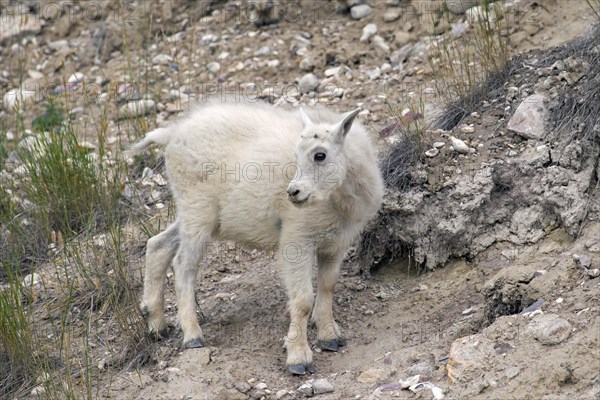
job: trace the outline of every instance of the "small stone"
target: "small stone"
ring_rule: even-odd
[[[267,383],[262,382],[258,383],[255,387],[255,389],[260,390],[264,390],[268,388],[268,385],[266,384]]]
[[[221,68],[221,67],[220,63],[215,61],[208,64],[207,63],[207,68],[211,73],[215,74],[219,72]]]
[[[566,320],[554,314],[542,314],[531,321],[528,328],[533,332],[534,337],[543,345],[555,345],[561,343],[569,337],[572,329],[571,324]]]
[[[297,391],[307,397],[311,397],[314,395],[314,391],[311,383],[307,382],[308,383],[305,383],[296,389]]]
[[[511,149],[508,153],[508,156],[511,157],[515,157],[519,154],[516,151],[512,150]]]
[[[434,142],[433,145],[434,148],[439,149],[443,148],[445,144],[445,142]]]
[[[77,84],[81,82],[85,79],[85,75],[83,73],[79,72],[76,72],[70,76],[69,77],[67,80],[67,83],[70,84]]]
[[[299,81],[299,88],[302,94],[303,93],[308,93],[312,91],[316,90],[319,85],[319,81],[317,77],[313,74],[312,73],[308,73],[303,76]]]
[[[169,55],[165,54],[158,54],[152,58],[152,63],[155,65],[168,65],[168,64],[173,62],[173,58]]]
[[[510,379],[512,379],[517,376],[520,372],[520,368],[518,367],[511,367],[507,369],[505,373],[507,378]]]
[[[258,57],[263,56],[267,56],[271,54],[271,48],[268,46],[263,46],[254,52],[254,56]]]
[[[426,151],[425,154],[426,156],[432,158],[438,155],[439,154],[439,150],[437,148],[433,148]]]
[[[378,35],[375,35],[372,39],[371,41],[375,48],[379,49],[385,52],[385,53],[389,53],[390,52],[390,48],[388,44],[386,43],[384,38]]]
[[[473,126],[469,125],[463,125],[461,128],[461,132],[464,133],[473,133],[475,132],[475,128]]]
[[[44,395],[45,391],[45,388],[41,385],[34,387],[30,392],[32,396],[40,396]]]
[[[366,4],[358,4],[360,5],[356,5],[351,8],[351,17],[356,20],[358,20],[366,17],[372,14],[374,9],[370,6]]]
[[[384,21],[387,22],[391,22],[395,21],[401,17],[401,12],[398,10],[397,10],[393,9],[395,10],[390,10],[384,13],[383,18]]]
[[[540,139],[544,137],[545,133],[545,123],[547,112],[546,106],[544,104],[546,97],[540,94],[535,94],[526,98],[519,106],[510,120],[507,126],[508,129],[528,139]]]
[[[302,59],[299,64],[299,68],[303,71],[307,71],[308,72],[313,70],[315,66],[314,65],[310,59],[311,58],[306,57]]]
[[[376,24],[372,23],[368,23],[364,28],[363,27],[362,34],[359,40],[362,42],[368,41],[370,38],[376,34],[378,29]]]
[[[276,392],[275,397],[278,400],[282,399],[284,397],[288,394],[288,391],[286,390],[280,390]]]
[[[156,104],[153,100],[149,99],[143,99],[130,102],[122,106],[119,110],[121,118],[131,118],[148,114],[152,112],[156,109]]]
[[[591,258],[586,255],[582,255],[574,254],[573,257],[574,260],[579,267],[587,269],[591,267]]]
[[[363,372],[358,376],[357,381],[364,384],[372,385],[377,383],[383,381],[389,377],[389,373],[385,369],[381,367],[374,367]]]
[[[331,77],[336,75],[341,71],[341,67],[332,67],[334,68],[329,68],[324,71],[324,75],[327,77]]]
[[[365,73],[371,81],[379,78],[381,75],[381,71],[379,67],[374,67],[376,68],[366,70]]]
[[[314,395],[318,395],[321,394],[334,392],[334,388],[332,384],[330,382],[325,379],[318,379],[311,383],[312,384]]]
[[[450,135],[451,145],[454,151],[460,154],[467,154],[469,151],[469,147],[461,140]]]

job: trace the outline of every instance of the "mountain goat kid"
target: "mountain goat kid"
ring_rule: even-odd
[[[208,243],[214,240],[228,239],[253,248],[275,249],[275,259],[285,283],[291,321],[286,339],[287,367],[292,374],[313,373],[312,352],[307,339],[307,326],[311,312],[317,328],[318,345],[324,350],[335,351],[345,343],[332,312],[332,297],[343,255],[371,217],[376,214],[382,201],[383,183],[377,164],[376,152],[364,128],[355,120],[359,109],[342,115],[318,107],[301,110],[284,110],[265,103],[243,103],[211,102],[195,110],[187,117],[165,128],[154,130],[132,148],[135,153],[154,143],[163,146],[168,177],[177,208],[177,219],[166,230],[148,240],[142,305],[151,332],[161,334],[167,329],[164,311],[164,280],[167,268],[173,263],[178,309],[178,321],[183,331],[185,347],[200,347],[204,345],[203,334],[196,317],[195,284],[199,264]],[[317,266],[317,292],[313,307],[312,269],[315,259]]]

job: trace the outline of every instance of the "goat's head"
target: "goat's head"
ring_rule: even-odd
[[[310,198],[327,197],[333,191],[342,184],[346,177],[347,165],[352,160],[347,160],[344,150],[345,139],[360,109],[356,109],[343,115],[340,121],[335,124],[314,123],[301,109],[303,129],[300,139],[295,149],[296,163],[296,173],[289,185],[287,190],[289,200],[296,204],[303,204]]]

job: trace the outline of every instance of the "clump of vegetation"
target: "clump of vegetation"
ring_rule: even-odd
[[[430,51],[429,62],[433,73],[435,90],[442,102],[446,104],[447,111],[436,124],[440,128],[448,130],[457,125],[466,115],[475,110],[481,100],[495,87],[500,87],[509,75],[511,52],[510,38],[511,12],[503,2],[494,2],[490,0],[484,0],[477,12],[472,12],[466,20],[455,24],[449,33],[436,37],[432,37],[432,46]],[[451,15],[446,5],[441,17],[448,25],[452,25]]]

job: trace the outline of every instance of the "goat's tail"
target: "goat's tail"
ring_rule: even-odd
[[[159,128],[157,129],[146,134],[146,135],[143,139],[136,143],[130,148],[129,153],[132,155],[136,154],[142,151],[152,144],[158,144],[164,146],[169,142],[169,136],[167,128]]]

